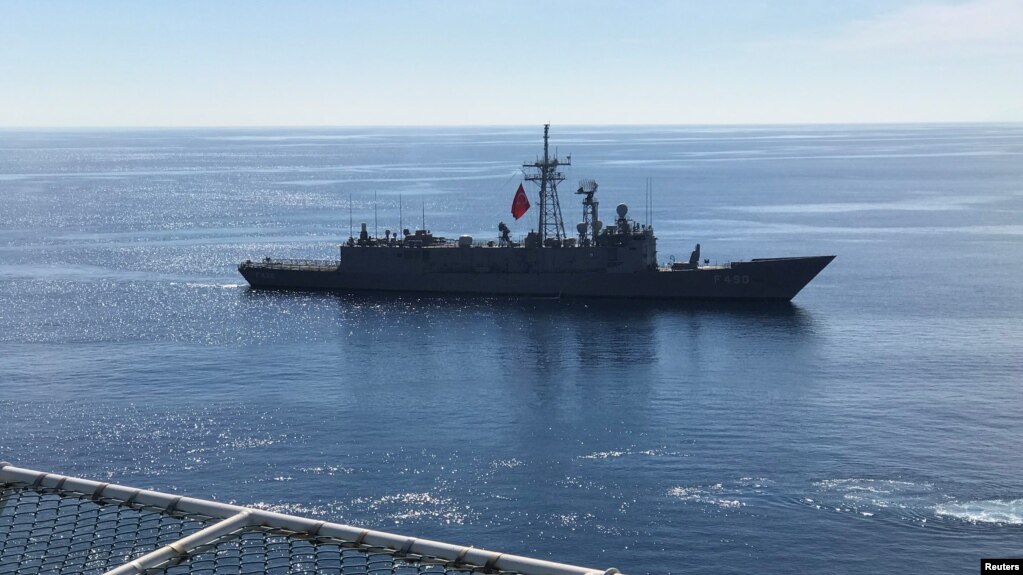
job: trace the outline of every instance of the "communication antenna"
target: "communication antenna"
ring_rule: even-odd
[[[403,219],[402,210],[403,202],[402,195],[403,194],[399,193],[399,233],[403,233],[404,228],[403,227]]]
[[[652,212],[653,214],[652,205],[653,189],[651,177],[646,177],[646,220],[648,226],[652,226]]]
[[[378,230],[378,226],[377,203],[377,193],[378,192],[374,191],[374,238],[379,237]]]
[[[425,200],[423,200],[422,205],[422,228],[424,232],[426,231],[425,220]]]
[[[352,196],[351,191],[349,195],[349,199],[350,231],[350,239],[354,238],[353,217]]]

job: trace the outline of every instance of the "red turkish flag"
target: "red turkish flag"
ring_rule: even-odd
[[[527,212],[530,207],[530,203],[521,183],[520,183],[513,200],[511,211],[513,216],[516,220],[522,217]]]

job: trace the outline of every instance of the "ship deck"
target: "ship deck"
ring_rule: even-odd
[[[239,265],[240,269],[251,268],[285,270],[320,271],[326,272],[337,271],[342,263],[337,260],[316,260],[294,259],[276,259],[266,258],[258,261],[248,260]]]
[[[340,270],[341,264],[340,260],[316,260],[294,259],[276,259],[266,258],[262,260],[247,260],[239,265],[240,269],[286,270],[303,271],[332,272]],[[732,262],[723,264],[702,265],[695,269],[703,271],[728,270],[732,268]],[[691,269],[672,270],[671,265],[659,265],[656,270],[660,272],[691,271]]]

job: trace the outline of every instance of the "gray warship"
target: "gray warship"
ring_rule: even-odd
[[[465,234],[454,240],[433,235],[427,229],[402,230],[401,235],[387,231],[383,237],[369,234],[364,222],[357,238],[352,235],[341,247],[338,261],[262,259],[242,262],[238,269],[253,289],[413,293],[462,296],[567,297],[678,300],[734,300],[789,301],[834,259],[834,255],[753,259],[716,265],[701,260],[700,244],[696,244],[688,261],[658,264],[654,228],[631,220],[626,204],[618,204],[613,225],[604,225],[599,218],[596,181],[583,179],[576,193],[582,198],[582,218],[575,237],[566,236],[556,187],[565,179],[560,168],[571,164],[571,155],[565,161],[549,153],[549,125],[544,125],[543,156],[523,165],[524,179],[538,186],[538,227],[519,241],[513,240],[509,226],[501,222],[495,239],[479,241]],[[521,186],[513,204],[513,216],[519,217],[530,206]]]

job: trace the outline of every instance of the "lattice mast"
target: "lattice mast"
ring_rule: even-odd
[[[567,238],[564,228],[560,205],[557,193],[557,184],[565,180],[564,175],[557,169],[563,165],[571,165],[571,155],[563,161],[556,157],[551,157],[549,153],[549,124],[544,124],[544,151],[542,160],[538,159],[532,164],[524,163],[525,180],[533,182],[539,186],[539,200],[540,204],[538,230],[540,237],[540,245],[545,247],[547,238],[555,239],[561,241]]]

